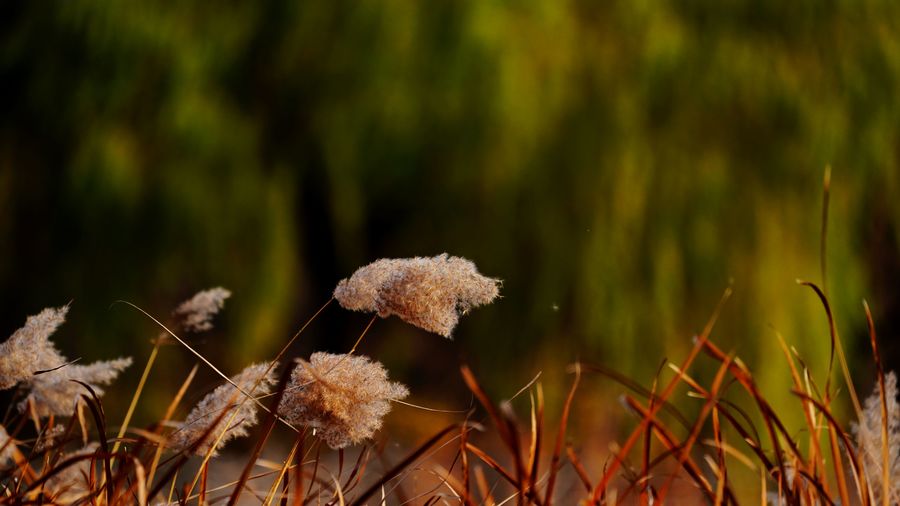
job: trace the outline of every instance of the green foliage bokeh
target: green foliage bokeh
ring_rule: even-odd
[[[484,273],[504,279],[503,300],[466,318],[456,335],[468,355],[487,357],[485,375],[499,382],[511,366],[533,367],[550,351],[560,362],[580,358],[606,362],[644,379],[664,356],[679,357],[733,279],[735,296],[723,315],[717,338],[759,367],[762,381],[785,391],[788,380],[770,326],[782,332],[813,366],[824,367],[829,347],[824,314],[811,292],[794,284],[797,277],[818,281],[822,173],[828,163],[834,167],[829,244],[829,285],[841,330],[852,345],[864,332],[860,299],[869,296],[888,335],[896,329],[895,298],[900,177],[900,5],[879,1],[523,1],[345,1],[216,3],[73,0],[59,3],[15,2],[3,6],[0,42],[0,276],[2,329],[12,331],[29,313],[73,299],[86,315],[74,323],[81,343],[128,355],[153,332],[107,307],[114,299],[130,299],[159,314],[199,288],[221,284],[236,292],[227,317],[230,354],[213,349],[231,367],[270,355],[329,296],[334,283],[371,259],[449,253],[472,258]],[[352,342],[363,319],[318,334],[327,347]]]

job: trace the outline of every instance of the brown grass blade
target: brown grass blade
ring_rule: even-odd
[[[881,433],[882,439],[882,484],[881,482],[882,492],[883,506],[889,506],[890,473],[890,461],[888,440],[888,413],[885,383],[885,376],[883,366],[878,348],[877,338],[873,318],[868,304],[864,299],[863,303],[874,361],[876,366],[877,379],[879,386],[880,394],[882,429]]]
[[[825,395],[828,400],[832,396],[828,387],[832,369],[834,356],[836,351],[841,368],[853,405],[857,418],[861,420],[862,412],[861,406],[849,371],[840,336],[837,330],[832,310],[826,294],[817,286],[809,281],[797,280],[798,284],[809,287],[816,293],[826,312],[828,322],[831,341],[831,357],[829,363],[828,374],[826,382]]]
[[[569,391],[565,402],[560,420],[554,451],[550,464],[548,482],[545,493],[544,501],[547,506],[551,506],[553,498],[553,492],[560,466],[559,465],[569,417],[575,393],[580,382],[581,376],[581,363],[575,363],[575,377]]]
[[[493,403],[481,387],[471,370],[466,364],[461,365],[461,372],[465,383],[485,409],[499,433],[501,439],[511,452],[518,463],[517,472],[522,473],[521,455],[518,455],[518,435],[510,432],[510,428],[505,417],[501,416]]]
[[[587,493],[591,492],[594,486],[590,483],[590,479],[586,471],[577,456],[577,455],[571,445],[566,445],[566,452],[568,458],[576,472],[576,474],[585,488]]]

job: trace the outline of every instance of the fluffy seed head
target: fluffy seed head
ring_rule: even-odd
[[[382,364],[367,357],[354,355],[338,355],[320,352],[312,353],[309,362],[299,359],[279,407],[279,415],[293,425],[303,425],[315,428],[319,436],[333,449],[342,448],[369,438],[381,427],[382,419],[391,409],[390,401],[404,399],[409,393],[406,387],[400,383],[388,381],[387,372]]]
[[[190,299],[182,303],[174,310],[173,314],[181,319],[181,324],[183,329],[193,332],[199,332],[208,330],[212,328],[211,320],[224,306],[225,300],[230,297],[231,292],[221,287],[217,287],[211,289],[199,292]]]
[[[248,429],[257,423],[257,404],[251,399],[247,399],[241,391],[249,393],[255,398],[268,394],[276,381],[274,374],[275,366],[269,368],[269,363],[259,363],[247,367],[240,373],[231,378],[232,382],[240,387],[239,391],[230,383],[223,384],[202,399],[188,415],[177,431],[172,434],[167,446],[175,451],[184,451],[203,437],[203,441],[192,451],[196,455],[205,455],[216,441],[226,424],[230,421],[227,430],[213,451],[213,456],[229,440],[248,435]],[[215,428],[208,430],[215,424]],[[232,418],[237,409],[237,414]]]
[[[858,424],[852,424],[851,429],[856,437],[859,455],[863,463],[866,475],[875,496],[874,504],[882,504],[883,486],[883,447],[887,446],[888,454],[889,504],[900,504],[900,406],[897,399],[897,378],[893,371],[885,375],[885,391],[887,410],[887,441],[884,441],[882,435],[883,423],[880,385],[876,383],[874,391],[866,400],[861,419]]]
[[[419,257],[404,259],[382,259],[360,268],[348,279],[340,280],[333,294],[343,308],[356,311],[376,312],[383,318],[394,315],[411,324],[449,338],[460,316],[472,308],[492,302],[499,294],[499,280],[486,277],[480,274],[473,262],[463,258],[449,256],[445,253],[434,257]]]
[[[24,326],[16,331],[8,340],[0,344],[0,390],[12,388],[18,383],[30,379],[35,372],[55,368],[67,362],[49,338],[64,321],[68,310],[68,305],[58,308],[48,308],[35,315],[28,317]]]
[[[34,403],[37,414],[41,417],[46,417],[51,415],[64,416],[71,415],[80,399],[82,394],[88,394],[84,387],[74,381],[79,381],[90,385],[98,396],[103,395],[104,391],[101,386],[107,385],[113,382],[121,372],[132,364],[132,359],[129,357],[106,361],[100,361],[87,365],[70,364],[56,370],[33,376],[30,382],[31,389],[27,397],[19,405],[20,412],[25,410],[29,401]]]

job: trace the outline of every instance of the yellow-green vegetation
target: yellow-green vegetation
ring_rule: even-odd
[[[276,1],[222,6],[199,2],[143,2],[138,6],[99,0],[77,0],[47,8],[29,1],[3,7],[0,64],[6,105],[0,118],[0,281],[6,291],[0,314],[9,327],[53,295],[83,304],[78,335],[126,354],[128,340],[102,336],[140,335],[125,319],[104,317],[108,301],[124,297],[157,309],[209,283],[222,283],[243,297],[228,322],[234,353],[219,357],[236,368],[238,355],[271,349],[303,319],[297,307],[312,307],[341,274],[374,258],[435,254],[450,245],[509,283],[510,298],[493,312],[478,317],[462,339],[512,365],[528,350],[551,343],[565,355],[596,352],[640,376],[656,367],[639,358],[646,348],[673,356],[690,348],[684,339],[731,278],[737,290],[722,335],[748,357],[767,357],[775,328],[815,363],[827,353],[816,304],[793,284],[795,277],[813,279],[818,270],[817,192],[822,166],[832,164],[837,187],[831,215],[830,268],[837,324],[846,336],[863,337],[857,302],[865,295],[881,301],[875,320],[891,319],[897,276],[888,263],[897,256],[900,104],[900,7],[887,1],[633,1],[419,2]],[[784,370],[758,371],[766,390],[775,390]],[[511,388],[506,376],[486,372],[486,383]],[[350,333],[339,325],[315,339]]]

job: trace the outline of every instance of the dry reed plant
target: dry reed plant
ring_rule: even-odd
[[[403,399],[410,393],[403,384],[389,381],[387,372],[383,365],[364,356],[340,355],[317,352],[312,354],[309,361],[298,359],[279,407],[279,414],[292,424],[314,428],[317,434],[333,449],[344,448],[370,438],[381,427],[383,418],[391,409],[390,401]]]

